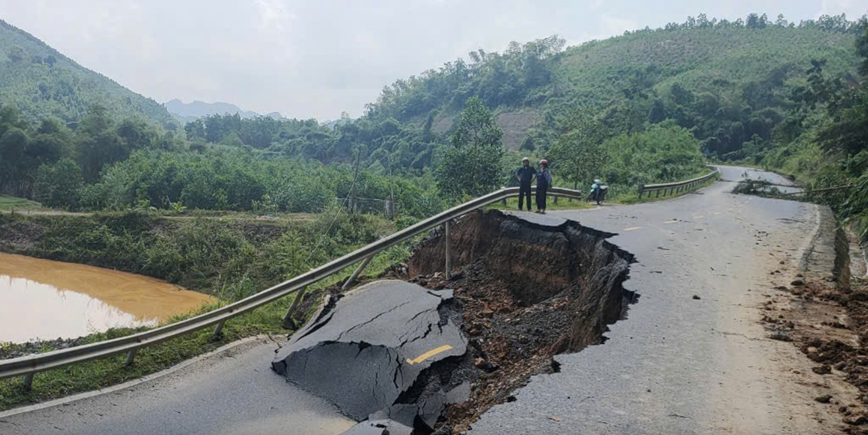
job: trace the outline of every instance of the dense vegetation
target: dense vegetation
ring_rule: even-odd
[[[14,102],[28,121],[37,122],[48,117],[55,117],[73,126],[84,115],[91,105],[98,103],[113,113],[125,118],[140,117],[163,124],[171,123],[172,118],[164,107],[155,101],[141,96],[97,73],[84,68],[31,35],[5,22],[0,19],[0,102]]]
[[[218,296],[225,301],[237,300],[289,278],[374,241],[394,231],[394,224],[379,217],[367,215],[324,215],[316,219],[254,221],[201,217],[190,219],[167,218],[143,211],[129,211],[80,216],[0,215],[0,251],[9,252],[62,261],[87,264],[151,276]]]
[[[704,15],[657,30],[646,29],[565,49],[563,40],[555,36],[523,44],[513,43],[502,53],[472,52],[469,61],[458,60],[387,87],[359,120],[344,118],[327,126],[312,120],[243,117],[237,114],[206,116],[174,130],[94,103],[75,121],[43,117],[36,122],[27,115],[27,99],[16,99],[0,108],[0,193],[36,199],[48,206],[88,210],[141,208],[250,210],[260,212],[318,212],[350,195],[381,200],[394,197],[406,217],[424,217],[467,195],[475,196],[515,181],[510,175],[522,154],[551,160],[556,184],[585,189],[593,177],[605,178],[616,194],[632,190],[636,183],[682,179],[701,171],[704,159],[743,160],[785,168],[798,156],[801,165],[817,167],[816,160],[827,158],[814,140],[812,123],[825,123],[827,103],[807,91],[823,76],[836,86],[857,86],[855,38],[865,26],[838,16],[792,24],[780,17],[772,23],[765,15],[750,14],[745,21],[709,20]]]

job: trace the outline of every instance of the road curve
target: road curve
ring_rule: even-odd
[[[819,421],[836,418],[823,408],[813,406],[813,391],[809,384],[820,380],[792,344],[768,340],[759,323],[759,306],[773,285],[785,284],[796,271],[799,258],[819,223],[816,205],[729,194],[735,183],[719,182],[703,190],[671,200],[630,206],[605,206],[594,210],[551,212],[550,219],[574,219],[584,225],[619,234],[609,240],[637,256],[625,286],[639,293],[639,302],[631,307],[627,319],[612,325],[607,342],[575,354],[558,356],[560,373],[538,376],[516,394],[516,401],[494,407],[472,426],[471,434],[673,434],[716,433],[750,434],[825,433],[830,429]],[[0,433],[11,435],[53,433],[90,434],[337,434],[353,425],[331,405],[287,383],[268,368],[277,344],[261,341],[221,356],[204,359],[175,373],[116,392],[23,414],[0,416]],[[723,167],[724,180],[728,174],[755,173],[762,177],[778,177],[746,168]]]
[[[698,192],[672,200],[629,206],[610,206],[592,210],[554,212],[550,215],[576,220],[583,225],[619,234],[608,240],[637,256],[625,286],[641,295],[638,302],[630,308],[627,319],[612,325],[605,344],[590,347],[576,354],[558,356],[560,373],[538,376],[516,394],[518,400],[491,408],[473,427],[471,435],[548,433],[555,434],[806,434],[841,433],[826,422],[841,420],[827,408],[815,406],[811,383],[824,381],[811,371],[809,361],[790,343],[770,340],[760,324],[761,306],[775,285],[786,285],[797,271],[799,259],[818,224],[817,206],[811,204],[730,194],[735,182],[720,182]],[[755,174],[782,184],[789,182],[778,175],[746,168],[722,167],[723,175]]]

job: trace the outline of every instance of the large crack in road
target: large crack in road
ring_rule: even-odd
[[[455,275],[448,281],[443,276],[443,234],[435,231],[417,247],[407,265],[395,268],[391,277],[409,281],[388,280],[370,283],[343,295],[329,295],[311,321],[279,351],[272,365],[274,370],[296,384],[336,404],[345,414],[361,423],[347,433],[431,434],[463,431],[492,405],[512,400],[512,392],[526,383],[532,375],[557,370],[554,354],[578,351],[589,345],[601,343],[607,325],[625,317],[627,305],[637,297],[622,287],[634,257],[604,240],[612,235],[583,227],[579,223],[551,217],[506,214],[494,211],[469,214],[453,225],[451,240]]]

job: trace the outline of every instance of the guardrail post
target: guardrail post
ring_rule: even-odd
[[[137,349],[129,350],[126,356],[125,365],[128,366],[132,365],[134,361],[135,356],[137,352]]]
[[[353,283],[358,277],[362,270],[368,265],[372,258],[372,257],[366,257],[362,262],[342,286],[342,290],[347,290]]]
[[[286,328],[293,328],[296,326],[294,320],[293,322],[292,316],[303,298],[305,294],[307,287],[305,286],[300,289],[296,294],[294,299],[292,303],[285,313],[282,324]]]
[[[639,184],[638,189],[638,197],[641,199],[644,192],[644,184]],[[650,193],[649,194],[650,196]]]
[[[451,279],[451,265],[450,242],[450,229],[451,225],[449,221],[444,222],[445,260],[445,276],[447,280]]]
[[[25,375],[23,381],[23,386],[26,391],[30,391],[32,388],[33,379],[36,372],[32,372]]]
[[[220,336],[225,325],[225,320],[220,322],[215,326],[213,333],[213,336]]]

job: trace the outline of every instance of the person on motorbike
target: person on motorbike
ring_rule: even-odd
[[[604,185],[600,179],[594,179],[593,183],[588,200],[594,200],[600,206],[605,197],[607,190],[607,186]]]

